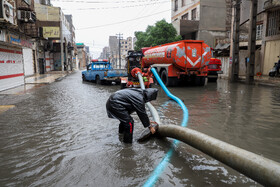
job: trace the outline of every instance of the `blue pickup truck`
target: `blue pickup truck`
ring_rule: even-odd
[[[127,75],[127,73],[125,69],[113,69],[109,61],[107,60],[92,60],[90,64],[88,65],[87,66],[87,70],[82,72],[82,80],[85,81],[90,81],[95,82],[98,84],[108,84],[114,82],[117,84],[120,84],[121,78],[122,77],[126,77]]]

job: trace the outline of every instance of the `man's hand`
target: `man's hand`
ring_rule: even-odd
[[[154,134],[156,131],[156,129],[152,126],[149,127],[149,128],[152,134]]]
[[[156,132],[156,128],[158,124],[156,122],[152,121],[150,121],[151,126],[150,124],[149,128],[152,134],[154,134]]]

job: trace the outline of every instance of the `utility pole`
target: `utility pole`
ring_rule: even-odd
[[[247,64],[246,79],[246,84],[252,84],[254,81],[254,72],[255,58],[256,40],[256,26],[257,12],[258,0],[251,0],[250,19],[249,38],[248,46],[249,54],[249,64]]]
[[[122,38],[123,40],[123,34],[119,33],[120,34],[116,34],[119,40],[119,69],[121,69],[121,42],[120,42]]]
[[[235,7],[234,14],[234,24],[233,39],[232,56],[232,65],[231,78],[231,82],[235,82],[238,81],[239,75],[239,44],[240,26],[240,6],[241,0],[236,0],[234,6]]]

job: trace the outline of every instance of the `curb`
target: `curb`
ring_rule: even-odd
[[[254,85],[259,86],[257,85],[265,86],[276,87],[280,87],[280,79],[278,80],[279,79],[275,80],[267,80],[259,79],[255,78],[253,83],[250,85]],[[239,77],[238,81],[237,81],[238,83],[247,84],[245,83],[246,79],[246,78]],[[229,81],[231,80],[227,77],[218,77],[221,79],[225,79]]]

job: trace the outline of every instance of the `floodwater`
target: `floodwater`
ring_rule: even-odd
[[[131,145],[120,142],[122,137],[118,135],[118,121],[108,118],[106,113],[105,104],[110,94],[118,90],[119,86],[103,86],[81,81],[81,73],[77,72],[58,82],[52,84],[39,87],[23,95],[0,95],[0,105],[16,105],[12,109],[0,114],[0,186],[142,186],[149,177],[154,169],[172,146],[172,140],[154,138],[141,144],[136,141],[143,128],[138,118],[134,115],[135,122],[134,141]],[[280,104],[280,88],[257,86],[250,86],[243,84],[231,84],[224,80],[219,79],[217,83],[209,83],[204,87],[190,87],[170,88],[171,92],[183,100],[189,111],[189,118],[188,127],[196,130],[226,142],[276,161],[280,163],[280,122],[279,118]],[[168,164],[154,186],[261,186],[250,179],[195,149],[183,143],[178,143]],[[163,124],[181,125],[182,112],[179,106],[168,98],[162,90],[160,90],[158,99],[152,103],[159,113]]]

